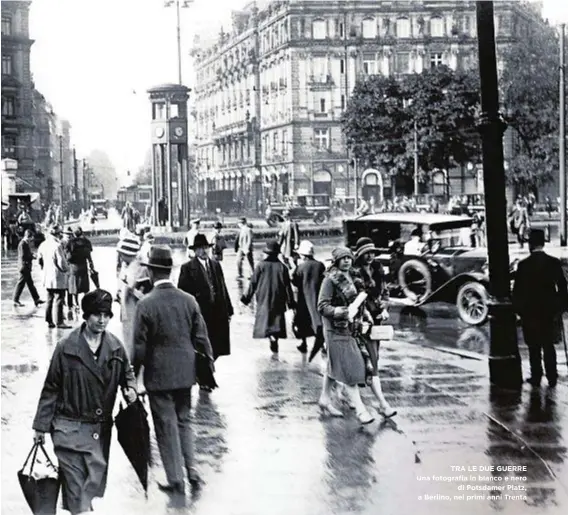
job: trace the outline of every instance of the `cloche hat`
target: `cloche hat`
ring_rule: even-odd
[[[354,255],[354,259],[357,260],[365,254],[369,252],[377,252],[380,250],[375,247],[371,238],[363,237],[358,239],[356,243],[356,247]]]

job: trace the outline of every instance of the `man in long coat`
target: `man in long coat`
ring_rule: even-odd
[[[251,272],[254,272],[253,249],[253,236],[251,227],[249,226],[245,217],[241,217],[239,221],[239,232],[235,240],[235,245],[234,249],[237,254],[237,271],[239,279],[243,277],[243,260],[246,258],[250,266]]]
[[[185,467],[191,486],[199,486],[201,480],[194,466],[194,452],[191,425],[191,387],[196,383],[196,350],[213,360],[212,350],[207,333],[207,329],[198,304],[194,297],[176,288],[170,279],[173,262],[171,249],[166,246],[152,246],[145,264],[148,268],[153,290],[140,300],[136,307],[134,323],[134,355],[133,364],[136,375],[144,365],[144,382],[148,395],[159,449],[168,482],[157,486],[164,492],[181,494],[185,493],[184,478]]]
[[[267,257],[257,264],[247,290],[245,294],[241,297],[241,301],[247,306],[256,293],[256,310],[253,339],[268,338],[270,342],[270,348],[273,353],[278,353],[278,339],[287,337],[285,314],[287,308],[293,309],[295,305],[288,268],[279,259],[280,247],[277,241],[273,240],[268,242],[264,250]]]
[[[302,339],[302,343],[297,349],[303,353],[307,352],[306,338],[312,336],[316,337],[309,359],[311,361],[319,349],[323,348],[323,329],[321,316],[317,309],[318,297],[325,271],[325,265],[314,259],[314,248],[311,242],[304,240],[299,244],[298,253],[304,258],[294,271],[292,277],[292,283],[298,290],[296,311],[294,322],[297,332],[296,336]]]
[[[531,376],[527,382],[536,387],[540,386],[543,373],[542,366],[543,360],[549,387],[556,387],[558,377],[554,336],[556,318],[568,309],[568,288],[560,260],[544,252],[545,239],[544,230],[531,230],[529,237],[529,247],[532,254],[519,263],[516,273],[512,298],[515,310],[521,318],[524,339],[529,349]]]
[[[297,258],[297,250],[299,243],[299,231],[297,222],[291,219],[290,212],[287,208],[283,213],[284,222],[282,223],[279,235],[279,239],[278,241],[281,247],[282,256],[291,270],[294,266]]]
[[[195,252],[195,256],[181,267],[178,283],[178,288],[194,296],[199,305],[206,324],[210,342],[213,350],[214,359],[230,354],[230,321],[234,311],[227,289],[221,265],[207,255],[210,244],[204,234],[197,234],[191,248]]]

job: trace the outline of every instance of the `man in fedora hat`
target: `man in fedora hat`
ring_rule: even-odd
[[[254,295],[256,295],[256,304],[255,321],[253,333],[253,339],[269,338],[270,348],[273,353],[279,353],[278,339],[287,337],[285,314],[287,309],[294,309],[295,305],[288,268],[279,260],[280,246],[276,240],[270,240],[266,245],[264,252],[266,256],[265,260],[258,262],[245,294],[241,298],[241,302],[246,305],[250,303]]]
[[[135,313],[133,331],[134,353],[133,364],[136,375],[144,365],[144,383],[148,394],[158,445],[168,482],[158,487],[165,492],[183,494],[185,490],[183,468],[187,471],[189,481],[192,486],[198,486],[201,481],[194,467],[194,455],[193,440],[190,422],[191,388],[196,383],[196,349],[213,360],[213,354],[205,323],[198,304],[193,296],[176,288],[169,278],[173,264],[171,249],[167,246],[152,246],[148,256],[143,262],[147,268],[154,288],[138,302]]]
[[[47,302],[45,319],[50,329],[55,327],[53,319],[53,307],[55,302],[56,312],[56,319],[57,327],[63,329],[70,328],[70,326],[65,324],[64,317],[63,306],[68,285],[68,279],[69,265],[63,248],[61,244],[62,230],[59,225],[54,225],[50,230],[49,237],[42,243],[38,249],[38,261],[43,270],[44,276],[44,285],[47,291]]]
[[[209,338],[213,351],[213,359],[230,354],[230,321],[233,314],[233,308],[226,285],[222,268],[220,264],[208,256],[208,251],[211,246],[204,234],[198,234],[195,238],[192,246],[195,256],[182,266],[178,282],[178,288],[194,296],[199,305],[206,324]],[[202,390],[207,388],[203,385]]]
[[[545,234],[542,229],[532,229],[529,234],[529,242],[530,255],[519,263],[516,271],[512,299],[514,308],[521,319],[524,339],[529,349],[531,376],[527,382],[536,387],[540,386],[543,373],[542,366],[543,361],[549,387],[556,387],[558,375],[557,369],[556,352],[554,347],[556,319],[568,309],[568,288],[560,260],[544,252]]]
[[[223,226],[222,222],[216,222],[214,226],[214,230],[210,238],[211,245],[212,249],[212,258],[219,262],[223,260],[223,253],[227,246],[225,238],[221,233]]]
[[[33,231],[26,229],[22,238],[18,245],[18,268],[20,276],[13,294],[13,301],[14,307],[22,307],[23,305],[19,300],[25,286],[27,285],[35,305],[38,306],[45,303],[45,301],[41,300],[33,281],[32,274],[32,267],[35,257],[31,249],[30,244],[33,239]]]

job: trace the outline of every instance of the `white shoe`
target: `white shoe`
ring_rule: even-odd
[[[362,425],[365,425],[371,423],[375,420],[373,416],[365,409],[362,411],[357,413],[357,417],[359,421]]]

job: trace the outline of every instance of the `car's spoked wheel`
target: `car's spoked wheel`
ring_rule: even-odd
[[[415,302],[420,302],[432,292],[432,280],[430,272],[427,266],[421,261],[412,259],[406,262],[400,267],[398,275],[399,283],[402,288],[404,293],[407,298]]]
[[[463,321],[472,325],[479,325],[484,323],[488,316],[488,295],[485,287],[480,283],[470,282],[463,285],[458,292],[456,302],[458,312]]]

